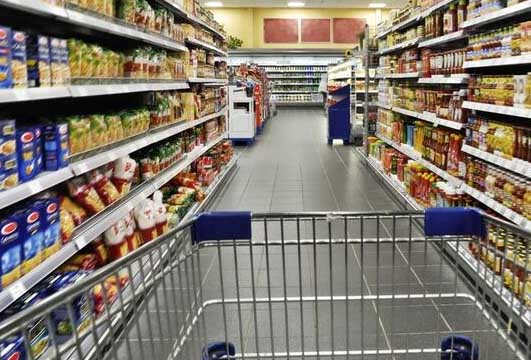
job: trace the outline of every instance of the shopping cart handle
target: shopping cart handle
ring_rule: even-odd
[[[441,360],[478,360],[479,356],[479,347],[473,340],[468,337],[459,335],[452,335],[444,338],[441,344]]]
[[[195,220],[192,231],[193,242],[198,243],[203,241],[220,240],[250,240],[252,236],[251,219],[251,212],[208,212],[200,214]]]
[[[485,234],[485,227],[482,215],[478,209],[472,208],[455,207],[453,208],[428,208],[425,212],[424,231],[426,236],[478,236],[483,237]]]
[[[207,360],[228,359],[235,359],[236,352],[235,347],[232,343],[228,342],[229,343],[221,342],[213,342],[215,343],[210,343],[206,345],[203,349],[202,354],[202,360]]]

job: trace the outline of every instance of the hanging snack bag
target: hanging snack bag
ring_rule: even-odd
[[[137,166],[136,161],[128,157],[124,157],[117,159],[114,163],[114,170],[112,178],[112,182],[116,187],[119,193],[123,196],[129,192],[131,187],[132,180]]]
[[[0,221],[0,254],[1,286],[3,290],[9,285],[21,277],[22,251],[20,239],[20,228],[19,224],[20,220],[20,216],[12,215]]]
[[[153,201],[148,199],[143,200],[134,210],[135,219],[137,223],[142,238],[143,244],[154,240],[157,236],[155,217],[155,209]]]
[[[163,195],[161,191],[156,191],[153,196],[155,207],[155,220],[158,237],[162,235],[168,230],[168,223],[166,207],[163,203]]]
[[[19,31],[13,31],[12,34],[11,49],[12,53],[11,66],[13,88],[27,88],[28,86],[27,68],[26,45],[26,33]]]
[[[115,260],[120,258],[128,254],[128,245],[125,237],[126,233],[126,224],[124,220],[120,220],[107,229],[104,233],[104,240],[109,252],[110,259]]]
[[[41,201],[36,203],[32,204],[26,209],[17,211],[16,214],[20,215],[19,221],[20,231],[20,238],[22,250],[22,262],[21,266],[22,274],[27,274],[42,262],[43,258],[42,254],[44,246],[44,225],[41,219],[41,213],[46,210],[43,209],[44,205]]]
[[[47,87],[51,86],[51,75],[50,60],[49,41],[48,37],[32,34],[27,36],[26,40],[27,54],[28,83],[28,87]]]
[[[105,205],[94,188],[90,184],[86,184],[82,178],[76,178],[68,182],[68,189],[71,197],[87,211],[90,215],[94,215],[105,209]]]
[[[113,183],[109,179],[107,176],[97,169],[92,171],[87,174],[87,179],[89,183],[95,190],[105,205],[109,205],[116,201],[120,198],[120,194]]]

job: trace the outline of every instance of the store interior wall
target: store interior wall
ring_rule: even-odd
[[[387,9],[362,9],[328,8],[306,8],[302,9],[274,8],[213,8],[212,11],[216,20],[223,24],[228,34],[237,37],[243,41],[242,48],[319,48],[328,49],[351,48],[353,44],[322,43],[318,43],[278,44],[280,43],[269,44],[264,42],[263,25],[264,18],[364,18],[371,28],[375,28],[376,24],[388,17],[390,11]]]

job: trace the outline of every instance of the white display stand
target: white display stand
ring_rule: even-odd
[[[229,139],[236,141],[240,141],[250,143],[254,142],[254,140],[256,133],[255,120],[254,97],[248,97],[244,87],[239,87],[231,85],[229,88],[229,110],[228,125]]]

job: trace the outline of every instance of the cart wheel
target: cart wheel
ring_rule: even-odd
[[[230,343],[220,342],[214,342],[208,344],[203,348],[202,353],[202,360],[209,360],[228,359],[232,360],[235,359],[235,354],[236,352],[234,344]]]
[[[479,346],[471,339],[467,337],[458,335],[452,335],[454,336],[449,336],[443,339],[441,343],[441,360],[478,360],[479,354]]]

